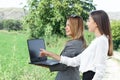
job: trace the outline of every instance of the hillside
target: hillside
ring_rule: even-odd
[[[24,9],[20,8],[0,8],[0,19],[16,19],[16,20],[24,18],[22,17],[25,16]]]
[[[0,8],[0,19],[22,19],[25,15],[24,9],[20,8]],[[111,20],[120,20],[120,12],[108,12],[108,14]]]

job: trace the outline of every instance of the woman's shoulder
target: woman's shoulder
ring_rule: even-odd
[[[69,40],[68,43],[73,43],[73,44],[77,43],[81,43],[83,41],[79,39],[75,39],[73,40]]]
[[[96,40],[97,42],[101,42],[108,41],[108,39],[103,33],[103,35],[97,38]]]
[[[102,45],[103,44],[107,44],[108,43],[108,39],[105,35],[101,35],[103,36],[97,37],[97,38],[93,40],[91,44]]]
[[[67,43],[67,45],[80,45],[78,44],[82,45],[83,41],[82,43],[82,40],[69,40]]]

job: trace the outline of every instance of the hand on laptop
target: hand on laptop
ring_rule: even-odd
[[[48,52],[46,50],[42,49],[40,49],[40,57],[47,56]]]
[[[47,56],[51,57],[56,60],[60,61],[61,57],[60,55],[55,54],[51,52],[49,52],[43,49],[40,49],[40,57]]]

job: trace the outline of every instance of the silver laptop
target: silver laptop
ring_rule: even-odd
[[[45,49],[46,49],[44,39],[28,39],[27,42],[29,54],[30,60],[30,64],[32,64],[44,66],[52,66],[60,63],[56,60],[51,59],[47,59],[47,57],[46,56],[42,57],[40,57],[40,48]]]

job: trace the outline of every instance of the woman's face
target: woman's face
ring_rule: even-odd
[[[66,33],[67,36],[71,36],[72,34],[70,27],[70,22],[71,21],[67,20],[65,29]]]
[[[95,32],[95,31],[97,28],[97,24],[96,24],[91,16],[89,16],[89,18],[87,22],[88,30],[91,32]]]

